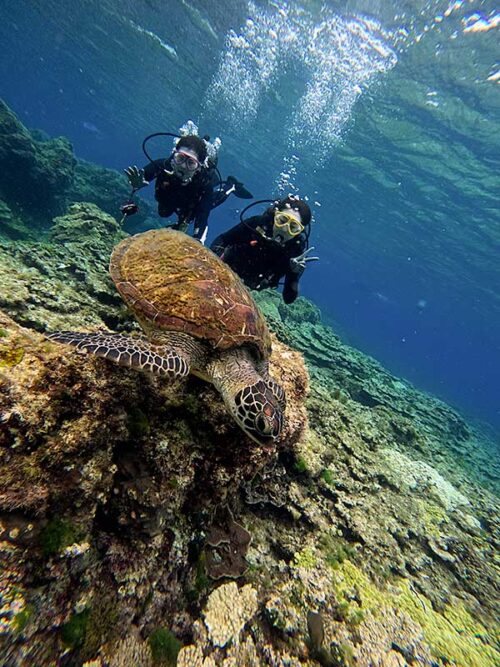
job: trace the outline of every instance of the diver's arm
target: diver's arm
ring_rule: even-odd
[[[308,253],[314,251],[314,247],[304,249],[304,243],[302,245],[300,254],[292,257],[289,260],[289,269],[285,276],[285,281],[284,285],[283,296],[285,303],[291,303],[298,297],[298,281],[305,270],[308,262],[319,261],[319,256],[312,257],[308,255]]]
[[[249,243],[254,237],[253,233],[261,222],[261,216],[254,216],[236,225],[218,236],[211,244],[211,249],[220,256],[221,254],[227,246],[236,244]]]
[[[130,185],[134,192],[149,185],[151,181],[161,173],[165,160],[158,160],[148,164],[145,168],[141,169],[136,166],[129,166],[124,170]]]
[[[306,247],[306,243],[302,242],[298,249],[294,248],[292,257],[290,249],[285,250],[289,258],[288,263],[289,267],[285,275],[283,294],[283,299],[286,304],[290,304],[294,302],[298,296],[299,292],[299,280],[305,269],[306,264],[305,256],[309,251]]]

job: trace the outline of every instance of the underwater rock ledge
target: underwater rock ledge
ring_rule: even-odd
[[[262,448],[246,440],[211,387],[194,377],[175,385],[48,342],[39,332],[58,327],[131,329],[135,328],[106,274],[110,248],[124,235],[114,220],[92,204],[79,203],[54,221],[47,242],[6,242],[0,245],[0,313],[0,663],[12,667],[39,665],[110,667],[135,665],[224,666],[407,665],[499,665],[495,554],[498,550],[498,466],[487,453],[493,445],[449,407],[390,374],[374,361],[343,344],[330,328],[322,325],[320,311],[304,298],[287,307],[273,291],[256,295],[274,333],[271,372],[285,384],[288,397],[287,431],[277,447]]]

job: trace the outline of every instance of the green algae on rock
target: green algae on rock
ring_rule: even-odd
[[[427,599],[411,586],[408,580],[397,581],[387,590],[380,589],[371,583],[366,575],[349,561],[345,561],[334,573],[334,587],[337,595],[345,601],[351,609],[353,606],[371,614],[375,619],[383,608],[397,608],[407,613],[409,617],[423,628],[423,633],[434,657],[445,664],[466,665],[473,667],[492,667],[497,664],[500,655],[492,646],[485,643],[488,633],[485,627],[471,617],[470,613],[466,611],[462,603],[452,600],[439,612],[435,610]],[[354,602],[352,595],[353,590],[356,594]]]
[[[84,609],[84,610],[71,616],[69,620],[61,627],[61,636],[63,644],[70,649],[75,649],[81,646],[84,642],[88,624],[90,611],[89,609]]]
[[[55,517],[49,521],[40,534],[40,542],[44,556],[51,556],[57,554],[63,549],[77,542],[81,537],[78,530],[68,521],[59,517]]]
[[[151,634],[148,639],[154,665],[163,665],[166,667],[175,667],[178,654],[183,644],[166,628],[156,628]]]
[[[24,350],[21,348],[13,348],[5,344],[0,344],[0,368],[5,367],[10,367],[14,366],[18,364],[22,361],[24,354]]]

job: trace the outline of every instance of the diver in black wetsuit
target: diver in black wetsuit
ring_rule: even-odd
[[[309,261],[316,261],[319,257],[308,257],[307,253],[315,249],[306,247],[308,235],[306,231],[311,221],[311,211],[308,205],[297,197],[290,195],[266,210],[262,215],[251,217],[218,236],[211,245],[211,249],[235,271],[249,288],[257,290],[278,286],[280,279],[284,276],[283,300],[287,303],[291,303],[297,298],[299,280]]]
[[[208,218],[211,210],[224,202],[231,193],[243,198],[253,197],[235,178],[230,176],[222,184],[216,174],[216,165],[209,157],[207,161],[207,147],[205,140],[195,135],[186,135],[179,139],[170,157],[152,161],[143,170],[135,166],[128,167],[125,171],[134,192],[155,180],[155,197],[158,202],[158,212],[161,217],[169,217],[176,213],[179,221],[171,226],[182,231],[187,231],[189,224],[194,221],[193,237],[204,243],[207,230]]]

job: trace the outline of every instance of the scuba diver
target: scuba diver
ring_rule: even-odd
[[[217,139],[211,144],[208,137],[200,138],[197,134],[197,128],[191,121],[182,129],[190,131],[181,136],[170,133],[157,133],[147,136],[143,143],[143,150],[150,162],[142,170],[135,165],[124,170],[132,188],[132,198],[136,191],[148,185],[155,179],[155,197],[158,203],[158,214],[162,217],[169,217],[176,213],[179,220],[170,227],[186,232],[190,223],[194,222],[193,237],[204,243],[210,211],[221,204],[233,193],[236,197],[249,199],[253,196],[232,175],[223,181],[217,168],[217,151],[221,141]],[[145,147],[148,140],[157,135],[165,135],[177,138],[173,152],[168,158],[152,160]],[[124,216],[131,215],[137,211],[137,206],[131,199],[121,208]]]
[[[311,211],[309,205],[292,194],[264,210],[263,214],[243,219],[243,215],[249,207],[243,210],[240,216],[240,223],[217,237],[211,244],[211,249],[236,272],[249,288],[257,290],[277,287],[281,278],[284,276],[283,298],[286,304],[292,303],[297,297],[299,280],[309,261],[317,261],[319,257],[311,257],[307,254],[315,249],[308,246],[311,218]],[[250,205],[258,204],[268,200],[262,200]]]

